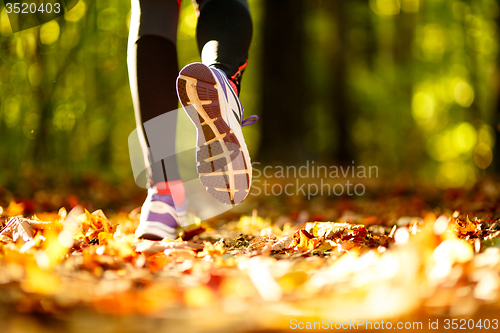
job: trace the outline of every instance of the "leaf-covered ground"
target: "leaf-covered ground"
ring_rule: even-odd
[[[150,241],[136,239],[133,234],[139,220],[138,210],[107,215],[101,210],[91,213],[79,205],[69,211],[63,208],[54,213],[26,214],[25,204],[13,201],[1,208],[0,259],[0,318],[5,332],[101,331],[105,332],[164,331],[235,331],[284,330],[289,328],[291,319],[307,321],[363,319],[368,320],[420,320],[425,323],[431,318],[485,318],[498,312],[500,278],[500,197],[498,183],[487,181],[470,190],[428,191],[394,189],[364,198],[319,198],[307,203],[298,197],[256,199],[247,207],[258,207],[243,214],[233,212],[203,223],[185,232],[177,240]]]

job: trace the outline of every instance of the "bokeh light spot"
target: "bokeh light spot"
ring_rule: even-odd
[[[402,11],[411,13],[414,12],[418,12],[420,4],[418,3],[421,1],[417,0],[402,0],[401,5],[401,7]]]
[[[446,48],[446,38],[444,32],[440,26],[436,24],[427,24],[424,29],[423,34],[422,49],[424,56],[428,61],[432,62],[437,63],[441,61]]]
[[[79,0],[78,4],[68,12],[64,15],[66,21],[74,22],[78,21],[82,18],[86,11],[86,5],[84,1],[83,0]]]
[[[30,66],[30,67],[28,71],[28,76],[31,86],[36,87],[40,85],[42,81],[42,76],[43,74],[40,67],[38,64],[39,63],[35,63]]]
[[[390,16],[394,15],[399,14],[400,10],[400,1],[398,0],[371,0],[370,2],[370,6],[374,12],[378,15],[383,16]]]
[[[12,127],[16,125],[20,117],[20,100],[14,97],[9,97],[5,102],[3,112],[5,124],[9,127]]]
[[[119,16],[117,9],[116,9],[112,7],[104,9],[100,12],[97,18],[97,26],[100,30],[107,31],[114,29],[117,23]]]
[[[472,103],[474,99],[474,92],[471,86],[467,83],[463,81],[459,81],[455,86],[454,91],[455,100],[460,106],[465,107],[469,107]]]
[[[67,106],[69,105],[61,105],[56,109],[54,113],[53,124],[56,129],[62,131],[71,131],[73,128],[75,124],[75,116],[72,110],[73,109]]]
[[[459,160],[455,160],[440,164],[437,175],[437,185],[442,188],[457,188],[463,186],[466,180],[467,172],[465,167],[463,161]]]
[[[429,93],[423,92],[419,92],[414,95],[412,102],[412,114],[414,118],[417,122],[426,122],[430,120],[434,114],[435,108],[435,100],[433,95]]]
[[[474,161],[477,166],[482,169],[486,169],[491,163],[493,159],[493,154],[491,149],[488,145],[484,143],[480,143],[476,148],[474,152]]]
[[[57,41],[59,37],[60,32],[60,28],[58,22],[54,20],[53,20],[42,25],[40,29],[40,40],[42,44],[47,44],[45,45],[51,44]]]
[[[466,153],[471,152],[476,143],[477,137],[475,128],[470,124],[466,122],[463,122],[454,129],[453,134],[453,141],[456,151],[460,153]]]
[[[490,147],[494,147],[494,141],[495,135],[494,131],[492,127],[486,124],[482,124],[479,129],[478,136],[479,143],[484,143]]]

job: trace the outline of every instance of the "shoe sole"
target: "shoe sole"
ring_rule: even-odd
[[[198,174],[201,182],[209,194],[220,202],[226,204],[238,204],[244,200],[250,190],[250,180],[249,169],[245,160],[244,153],[240,143],[233,131],[223,118],[219,101],[219,94],[217,88],[217,80],[209,68],[199,62],[185,66],[181,71],[177,81],[178,96],[185,111],[197,129],[197,147],[196,157]]]

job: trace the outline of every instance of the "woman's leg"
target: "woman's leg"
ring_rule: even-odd
[[[180,179],[176,166],[175,153],[171,158],[151,164],[152,159],[149,152],[150,144],[144,130],[144,123],[167,112],[177,109],[178,105],[176,90],[176,80],[178,73],[178,66],[176,46],[176,40],[180,3],[176,0],[132,0],[132,9],[128,47],[128,60],[129,78],[140,141],[145,157],[149,177],[154,185],[167,181],[166,169],[169,169],[168,181]],[[165,126],[162,132],[162,144],[175,148],[175,136],[176,120],[174,115]]]
[[[185,215],[184,188],[180,180],[175,155],[176,111],[166,116],[164,114],[177,109],[178,105],[176,90],[176,81],[178,70],[176,39],[179,14],[179,2],[175,0],[132,0],[132,10],[128,49],[128,59],[129,77],[139,137],[145,157],[146,169],[152,186],[149,190],[141,211],[140,223],[135,233],[136,237],[152,239],[176,238],[181,218]],[[151,151],[160,146],[163,152],[162,159],[153,163]],[[163,157],[169,155],[168,159]]]
[[[241,76],[247,64],[248,54],[252,36],[252,24],[250,12],[246,0],[203,0],[198,2],[200,14],[197,27],[197,40],[202,60],[205,65],[217,68],[223,71],[231,81],[235,84],[238,91],[240,86]]]

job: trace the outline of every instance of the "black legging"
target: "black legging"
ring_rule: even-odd
[[[147,165],[151,167],[148,174],[154,184],[166,181],[165,163],[169,172],[168,181],[181,179],[179,174],[169,170],[177,170],[175,156],[152,165],[149,162],[148,143],[143,127],[143,123],[167,112],[177,109],[176,80],[179,68],[177,59],[176,42],[177,29],[180,9],[180,0],[132,0],[132,6],[128,50],[128,59],[129,77],[136,118],[137,126]],[[207,65],[221,69],[235,84],[239,90],[241,75],[246,65],[252,34],[252,24],[250,14],[246,0],[198,0],[200,14],[197,27],[197,40],[202,62]],[[175,131],[176,123],[172,122],[165,130],[163,139],[165,144],[175,146]]]

